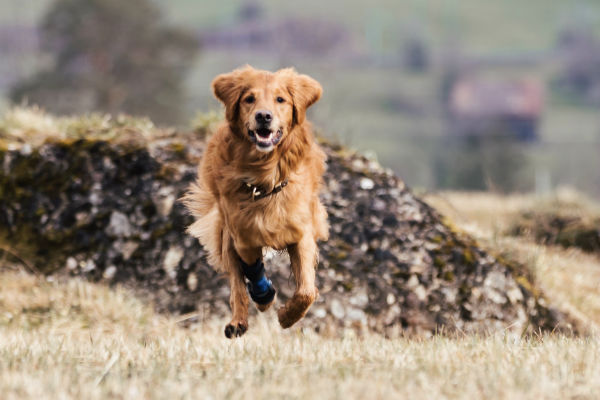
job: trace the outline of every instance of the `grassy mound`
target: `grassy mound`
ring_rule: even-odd
[[[590,200],[569,201],[565,199],[556,199],[539,205],[534,209],[524,209],[515,218],[508,230],[509,235],[526,237],[542,244],[557,245],[567,248],[573,247],[578,248],[586,252],[600,254],[600,209],[590,204]]]

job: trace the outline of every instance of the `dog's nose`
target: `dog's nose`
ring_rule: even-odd
[[[255,113],[255,118],[258,123],[269,123],[271,122],[273,117],[271,112],[266,110],[260,110]]]

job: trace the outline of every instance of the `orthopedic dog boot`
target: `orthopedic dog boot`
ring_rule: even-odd
[[[274,298],[276,291],[273,286],[271,280],[266,278],[264,264],[262,260],[258,259],[253,265],[249,265],[242,261],[242,269],[245,276],[249,281],[247,285],[249,293],[253,301],[258,304],[269,304]]]

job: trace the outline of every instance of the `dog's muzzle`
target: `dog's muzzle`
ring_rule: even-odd
[[[271,149],[279,143],[282,137],[283,133],[282,129],[275,130],[265,126],[252,130],[248,129],[248,134],[252,142],[256,145],[259,150],[267,150]]]
[[[270,280],[266,278],[263,260],[259,259],[252,265],[248,265],[242,259],[242,270],[245,276],[249,281],[247,284],[248,290],[251,297],[254,302],[261,305],[268,304],[274,299],[276,292]]]

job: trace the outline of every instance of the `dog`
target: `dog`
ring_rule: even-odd
[[[317,81],[290,68],[281,69],[273,73],[246,66],[218,76],[211,82],[214,95],[225,107],[225,120],[209,139],[198,169],[198,178],[183,198],[185,204],[196,220],[188,229],[189,234],[197,238],[208,252],[208,261],[216,270],[227,274],[231,290],[230,299],[232,318],[225,328],[225,336],[231,338],[243,335],[248,329],[249,294],[259,310],[264,312],[273,304],[276,292],[271,281],[266,277],[263,260],[263,251],[269,248],[288,252],[296,286],[294,294],[278,311],[278,320],[283,329],[288,328],[303,318],[319,294],[315,284],[315,272],[318,261],[317,240],[327,240],[329,232],[326,210],[318,198],[327,157],[315,141],[310,124],[306,119],[306,110],[321,98],[322,88]]]

